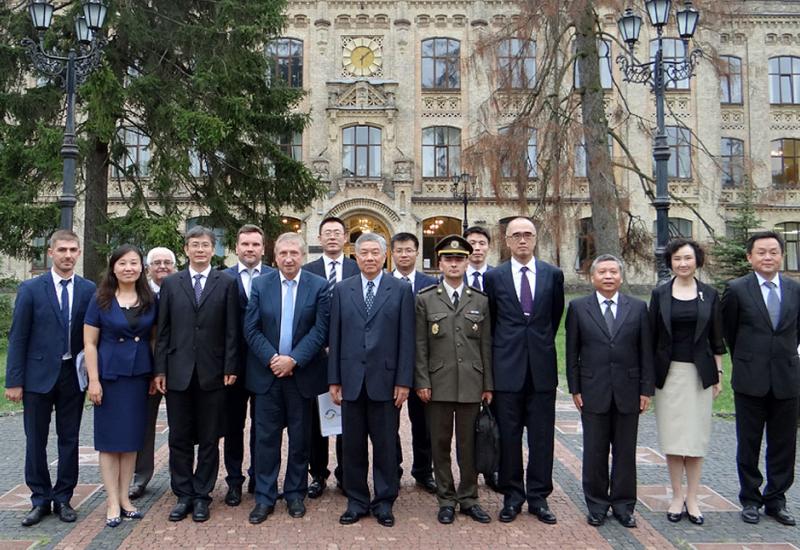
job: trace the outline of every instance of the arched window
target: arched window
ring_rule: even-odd
[[[775,231],[782,235],[785,243],[784,258],[784,263],[783,267],[784,271],[800,271],[800,222],[786,222],[775,225]]]
[[[294,232],[298,233],[301,231],[302,225],[301,220],[296,218],[287,216],[283,216],[281,219],[281,232]]]
[[[431,38],[421,42],[422,61],[421,65],[422,77],[422,89],[443,90],[460,90],[460,41],[449,38]]]
[[[734,187],[742,185],[744,174],[744,141],[735,138],[723,137],[721,140],[720,162],[722,175],[722,183],[723,187]]]
[[[424,219],[422,223],[423,231],[423,240],[422,244],[423,260],[423,267],[425,270],[438,271],[438,264],[435,254],[435,246],[442,237],[453,234],[462,234],[461,219],[443,216],[436,217]]]
[[[271,74],[275,80],[283,82],[288,86],[294,88],[302,88],[303,84],[303,41],[291,38],[279,38],[270,42],[266,47],[266,55],[271,58],[272,64]]]
[[[774,57],[769,59],[769,82],[770,104],[800,104],[800,57],[792,56]]]
[[[227,254],[226,253],[224,242],[225,233],[224,228],[212,226],[208,218],[204,216],[197,216],[199,217],[188,218],[186,221],[186,229],[187,231],[198,225],[202,225],[212,230],[215,236],[216,241],[213,255],[223,257]]]
[[[771,141],[771,162],[772,184],[779,187],[792,186],[797,186],[800,181],[798,178],[798,168],[800,165],[800,139],[786,138]]]
[[[365,177],[376,178],[381,176],[381,143],[382,133],[380,128],[365,125],[347,127],[342,130],[342,172],[345,177]]]
[[[665,67],[670,72],[675,69],[681,68],[686,62],[686,46],[682,40],[674,38],[662,38],[663,45],[662,56]],[[678,80],[673,80],[666,76],[666,89],[671,90],[689,90],[689,77]],[[655,63],[655,56],[658,49],[658,40],[655,39],[650,41],[650,59],[651,63]]]
[[[422,129],[422,174],[424,178],[447,178],[452,177],[460,173],[461,130],[457,128],[444,126],[435,126]]]
[[[742,93],[742,62],[740,58],[733,56],[724,55],[720,57],[720,82],[721,104],[742,104],[743,100]]]
[[[499,83],[501,88],[522,89],[530,89],[535,85],[536,73],[536,41],[517,38],[508,38],[501,41],[498,46],[498,59]]]

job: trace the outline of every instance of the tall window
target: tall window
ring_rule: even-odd
[[[740,104],[743,102],[742,95],[742,62],[740,58],[732,56],[720,56],[720,78],[721,104]]]
[[[585,137],[581,136],[580,142],[575,146],[574,169],[574,176],[583,178],[588,177],[588,167],[586,146],[585,141]],[[610,133],[607,137],[607,144],[609,157],[613,157],[613,139]]]
[[[603,89],[612,89],[611,59],[611,42],[606,40],[599,40],[597,44],[598,49],[600,82]],[[574,63],[574,86],[579,89],[582,86],[578,60],[576,59]],[[573,45],[573,52],[577,51],[575,45]]]
[[[345,177],[381,177],[381,129],[373,126],[352,126],[343,129],[342,171]]]
[[[686,61],[685,57],[686,53],[685,45],[682,40],[673,38],[663,38],[663,61],[668,73],[680,68],[684,65]],[[667,78],[666,85],[666,89],[674,90],[676,89],[685,90],[689,90],[689,78],[674,80]],[[655,57],[658,47],[658,40],[652,40],[650,43],[650,52],[651,62],[655,62]]]
[[[120,169],[115,165],[112,166],[112,177],[122,177],[126,174],[138,175],[144,177],[149,176],[150,172],[149,165],[151,156],[149,147],[150,143],[150,138],[136,129],[128,127],[118,129],[118,136],[125,148],[125,155],[119,162]]]
[[[281,135],[279,139],[279,146],[283,153],[290,157],[294,160],[298,161],[302,160],[302,132],[293,132],[295,133]]]
[[[302,88],[303,84],[303,42],[297,39],[285,38],[280,38],[270,42],[266,48],[266,55],[272,59],[272,78],[283,82],[290,87],[295,88]]]
[[[45,237],[35,237],[32,242],[32,246],[35,247],[35,252],[32,259],[31,268],[33,272],[41,272],[49,269],[53,266],[52,259],[47,255],[48,241]]]
[[[797,186],[800,181],[798,178],[798,168],[800,165],[800,139],[785,139],[772,140],[771,160],[772,184],[776,186]]]
[[[665,129],[670,150],[670,157],[668,161],[668,177],[675,179],[691,179],[691,136],[690,131],[686,128],[674,126],[667,126]]]
[[[498,48],[498,67],[500,74],[500,88],[525,89],[531,88],[535,85],[536,71],[536,45],[535,41],[516,38],[509,38],[501,41]]]
[[[426,178],[446,178],[454,176],[460,173],[461,130],[457,128],[444,126],[437,126],[422,129],[422,175]]]
[[[779,233],[783,236],[785,245],[783,270],[787,271],[800,271],[800,222],[787,222],[775,225],[775,231]]]
[[[498,132],[511,141],[508,147],[502,146],[501,159],[501,172],[503,178],[515,178],[519,172],[526,174],[527,178],[536,178],[538,174],[537,168],[537,133],[536,129],[528,128],[518,128],[513,130],[515,134],[509,135],[512,131],[511,127],[503,127]],[[514,145],[516,143],[522,143],[527,135],[527,143],[524,152]],[[524,159],[524,167],[517,164]],[[520,132],[519,136],[513,135]]]
[[[800,57],[792,56],[774,57],[769,59],[769,82],[770,104],[800,104]]]
[[[722,175],[722,183],[723,187],[733,187],[741,185],[743,181],[744,169],[744,141],[733,138],[723,137],[721,140],[721,147],[720,160]]]
[[[422,89],[455,90],[460,89],[460,42],[454,39],[446,38],[433,38],[421,41],[422,56]]]
[[[668,217],[669,238],[676,238],[680,237],[685,238],[692,238],[693,234],[693,221],[684,218],[674,217]],[[657,221],[653,221],[653,234],[657,234]]]

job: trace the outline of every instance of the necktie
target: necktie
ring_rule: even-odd
[[[337,281],[336,265],[339,263],[336,261],[331,261],[330,264],[330,271],[328,279],[328,288],[329,294],[332,294],[335,285]]]
[[[375,297],[374,290],[374,281],[368,281],[367,286],[367,290],[365,298],[365,302],[367,315],[369,315],[373,306]]]
[[[613,334],[613,330],[614,326],[615,318],[612,310],[613,300],[608,299],[603,302],[606,306],[604,314],[604,318],[609,332],[609,334]]]
[[[521,273],[520,300],[521,307],[524,315],[529,316],[533,314],[533,298],[529,280],[528,281],[527,272],[529,271],[528,267],[524,266],[520,269]]]
[[[454,291],[453,293],[452,300],[454,308],[455,309],[457,309],[459,304],[459,295],[457,291]]]
[[[68,354],[70,349],[70,319],[69,298],[68,287],[70,280],[60,280],[61,290],[61,295],[60,299],[61,305],[61,314],[65,329],[65,338],[62,356]]]
[[[772,324],[773,329],[777,329],[780,319],[780,299],[777,292],[777,285],[771,281],[767,281],[763,284],[768,288],[767,301],[767,308]]]
[[[295,280],[285,280],[283,284],[287,286],[283,302],[281,316],[279,350],[280,355],[286,355],[292,351],[292,335],[294,311],[294,297],[293,288],[295,284]]]
[[[194,289],[196,304],[199,305],[203,289],[201,282],[203,275],[201,274],[197,274],[193,276],[195,280]]]
[[[247,276],[243,278],[243,284],[246,295],[249,299],[252,286],[252,282],[255,272],[253,268],[248,268],[242,272],[242,275],[247,274]]]
[[[473,279],[471,285],[474,288],[480,291],[482,291],[482,286],[481,284],[480,273],[476,271],[472,274]]]
[[[409,284],[411,284],[411,282],[408,276],[404,276],[403,275],[402,280]]]

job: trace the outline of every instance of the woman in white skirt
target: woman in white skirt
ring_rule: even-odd
[[[672,499],[667,514],[669,521],[678,523],[685,513],[693,524],[702,525],[704,521],[697,498],[703,460],[708,448],[711,429],[712,401],[721,393],[722,355],[726,352],[723,341],[719,299],[717,290],[695,279],[696,269],[703,266],[704,252],[694,240],[679,238],[669,242],[662,258],[676,276],[670,282],[653,290],[649,309],[655,352],[656,392],[654,402],[660,448],[666,456],[672,488]],[[685,493],[682,484],[685,471],[687,481]]]

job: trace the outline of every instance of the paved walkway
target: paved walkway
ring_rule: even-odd
[[[258,527],[248,524],[247,516],[253,504],[252,495],[246,495],[241,506],[232,509],[222,503],[226,488],[222,471],[214,495],[210,521],[197,525],[188,519],[178,523],[167,522],[167,515],[175,500],[170,491],[167,468],[166,413],[162,409],[157,438],[156,475],[144,497],[136,503],[147,513],[144,520],[125,522],[116,529],[104,528],[105,508],[96,455],[92,447],[92,410],[87,409],[82,426],[80,484],[72,503],[78,511],[79,521],[67,525],[50,516],[33,528],[23,528],[19,522],[30,507],[28,488],[23,484],[24,442],[21,414],[0,418],[0,548],[4,549],[45,548],[78,549],[147,548],[381,548],[398,545],[409,548],[464,549],[479,548],[693,548],[701,550],[756,549],[800,549],[800,528],[782,526],[765,516],[758,526],[747,525],[739,520],[735,463],[735,437],[733,421],[716,418],[714,422],[711,451],[704,468],[702,505],[707,525],[698,528],[685,520],[678,524],[668,523],[664,513],[669,501],[668,478],[664,458],[658,453],[653,414],[644,415],[640,426],[638,463],[639,501],[637,508],[638,529],[626,530],[610,518],[599,530],[586,525],[580,478],[581,435],[579,417],[568,396],[561,395],[558,402],[554,476],[555,490],[549,501],[558,518],[558,525],[546,526],[524,512],[512,525],[495,521],[483,526],[461,515],[452,526],[441,526],[436,520],[436,499],[416,488],[407,472],[403,479],[400,496],[395,506],[396,526],[390,529],[381,527],[368,517],[353,526],[339,526],[337,519],[345,507],[345,498],[334,489],[328,489],[320,500],[307,500],[307,515],[301,519],[291,519],[280,502],[274,515]],[[480,500],[495,519],[501,507],[501,497],[481,485]],[[796,484],[789,495],[789,508],[800,516],[800,484]],[[411,446],[407,417],[403,413],[402,433],[404,448]],[[53,454],[56,440],[50,439],[50,449]]]

